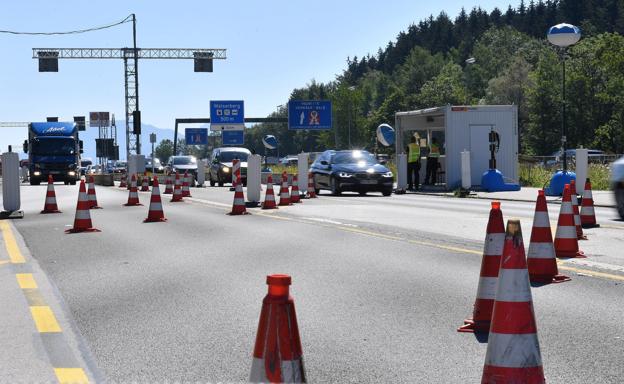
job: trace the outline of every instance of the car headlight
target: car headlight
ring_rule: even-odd
[[[388,178],[393,177],[393,173],[390,171],[388,172],[387,172],[382,175],[383,177],[387,177]]]
[[[230,169],[229,168],[224,166],[223,168],[222,166],[222,171],[225,173],[229,173],[230,171]]]
[[[41,172],[39,171],[34,171],[34,175],[36,176],[40,176],[41,174]]]
[[[70,176],[75,176],[76,175],[75,171],[69,171],[68,174]]]
[[[338,175],[339,177],[344,178],[348,178],[353,176],[353,174],[352,173],[344,172],[339,172]]]

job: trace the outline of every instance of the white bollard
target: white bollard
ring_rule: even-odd
[[[298,153],[298,184],[299,190],[303,195],[307,194],[308,185],[309,155],[308,153]]]
[[[405,191],[408,185],[407,180],[407,154],[397,154],[397,190],[401,190]]]
[[[465,150],[461,152],[461,184],[462,188],[468,190],[471,188],[472,184],[471,180],[470,151]]]
[[[588,176],[588,149],[576,149],[576,156],[575,160],[576,166],[575,170],[576,176],[576,188],[577,194],[582,196],[584,191],[585,183],[586,179]]]
[[[262,159],[260,155],[249,155],[247,161],[247,201],[254,203],[259,203],[261,198],[261,159]]]
[[[205,178],[205,164],[203,159],[198,159],[197,162],[197,187],[202,187],[204,186]]]
[[[3,207],[7,213],[18,211],[21,205],[20,192],[20,174],[19,157],[17,153],[11,152],[2,153],[1,159],[2,163],[2,181],[3,203]]]

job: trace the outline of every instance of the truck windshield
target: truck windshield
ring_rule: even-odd
[[[40,155],[56,156],[65,155],[74,155],[76,148],[74,139],[70,138],[49,138],[45,139],[34,139],[32,142],[32,150],[33,154]]]

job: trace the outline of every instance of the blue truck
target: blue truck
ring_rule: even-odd
[[[82,153],[82,143],[79,139],[77,125],[72,122],[34,122],[29,124],[28,133],[28,140],[24,142],[24,150],[29,156],[30,185],[38,185],[43,181],[47,181],[49,175],[53,175],[54,181],[62,181],[66,184],[75,185],[79,179],[80,153]]]

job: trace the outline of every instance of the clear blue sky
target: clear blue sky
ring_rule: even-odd
[[[176,117],[209,117],[209,100],[244,99],[247,117],[264,117],[286,101],[293,88],[303,86],[313,79],[322,82],[333,80],[345,67],[346,58],[375,52],[412,23],[444,10],[453,19],[463,5],[468,11],[477,4],[489,11],[497,6],[504,11],[510,1],[473,0],[425,2],[409,0],[385,1],[353,0],[321,0],[304,2],[288,0],[264,1],[122,1],[118,0],[102,1],[3,1],[0,7],[0,29],[23,31],[62,31],[98,26],[123,19],[130,13],[137,13],[138,47],[211,48],[227,48],[228,60],[215,62],[214,73],[194,73],[192,60],[145,60],[140,63],[140,98],[143,122],[170,129]],[[0,34],[0,44],[3,56],[0,73],[0,121],[37,121],[49,116],[59,116],[63,121],[96,110],[113,112],[119,120],[124,118],[124,87],[123,64],[121,60],[60,60],[58,73],[38,73],[36,60],[31,59],[31,47],[131,47],[131,22],[111,29],[78,35],[52,36],[20,36]]]

